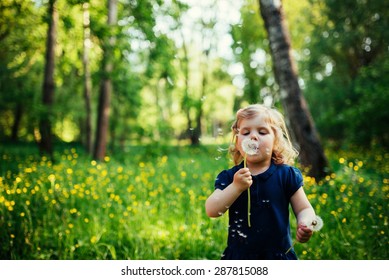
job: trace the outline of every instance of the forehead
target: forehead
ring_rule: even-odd
[[[264,116],[262,115],[257,115],[250,118],[246,118],[241,120],[238,125],[239,130],[240,129],[249,128],[260,128],[258,127],[270,128],[270,126],[268,122]]]

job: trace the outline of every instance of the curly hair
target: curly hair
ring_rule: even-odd
[[[272,155],[272,159],[275,164],[293,164],[298,155],[297,151],[292,145],[283,115],[276,109],[260,104],[253,104],[241,109],[237,111],[235,120],[232,125],[232,143],[230,146],[229,151],[235,164],[239,164],[243,159],[243,157],[236,147],[236,138],[239,131],[239,126],[242,119],[250,119],[259,115],[263,116],[265,121],[269,124],[275,135],[275,140]]]

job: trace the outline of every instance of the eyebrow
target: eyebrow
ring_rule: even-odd
[[[269,130],[269,128],[264,126],[260,126],[256,127],[245,126],[245,127],[238,128],[239,132],[240,130],[244,130],[247,129],[245,130],[256,129],[264,129]]]

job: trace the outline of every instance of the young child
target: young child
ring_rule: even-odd
[[[228,240],[222,259],[297,259],[294,249],[288,250],[292,247],[289,219],[289,202],[297,219],[298,228],[296,234],[297,242],[307,242],[312,234],[312,230],[308,228],[304,221],[315,218],[315,213],[306,196],[302,187],[303,179],[301,171],[287,164],[293,164],[297,154],[291,143],[283,116],[276,110],[265,106],[256,104],[239,110],[236,115],[236,119],[232,126],[233,144],[229,150],[236,165],[232,168],[221,172],[217,177],[215,183],[215,191],[210,195],[205,204],[206,212],[209,217],[219,217],[229,209],[229,217]],[[252,151],[248,151],[245,145],[248,140]]]

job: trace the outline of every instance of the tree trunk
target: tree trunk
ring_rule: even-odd
[[[14,142],[18,141],[18,133],[21,121],[23,114],[23,106],[21,102],[17,102],[14,115],[14,121],[12,127],[11,141]]]
[[[191,137],[191,142],[192,146],[195,146],[200,144],[200,140],[202,135],[202,129],[203,107],[203,103],[206,96],[208,83],[208,73],[207,69],[208,64],[205,62],[208,62],[209,54],[209,49],[208,49],[204,51],[206,61],[201,63],[202,73],[201,94],[200,98],[196,103],[196,119],[195,117],[196,126],[193,131],[193,133]]]
[[[83,31],[84,39],[83,37],[84,42],[83,47],[83,57],[84,79],[84,94],[86,114],[85,125],[85,147],[89,154],[92,154],[92,130],[91,107],[91,103],[92,85],[89,64],[90,37],[90,20],[89,7],[89,3],[83,3]]]
[[[181,64],[182,66],[182,70],[184,74],[184,95],[182,105],[182,107],[185,112],[187,123],[187,129],[185,133],[185,137],[187,137],[191,140],[191,144],[194,145],[192,137],[193,133],[192,122],[190,114],[191,102],[189,94],[189,61],[188,52],[185,40],[185,36],[182,30],[182,28],[180,28],[180,33],[183,44],[182,48],[183,50],[184,55],[182,59],[180,59]]]
[[[41,153],[47,153],[53,160],[53,141],[51,124],[52,114],[52,107],[54,100],[54,95],[55,87],[54,80],[55,58],[55,46],[56,42],[57,22],[57,12],[55,8],[55,0],[50,0],[48,6],[48,17],[49,15],[47,38],[45,61],[45,66],[43,88],[42,100],[44,107],[44,111],[40,117],[40,131],[41,137],[39,145]]]
[[[112,57],[112,50],[115,40],[114,35],[111,35],[108,40],[103,47],[104,51],[103,60],[103,80],[101,86],[99,98],[97,122],[96,133],[96,139],[94,153],[94,158],[97,160],[101,160],[105,157],[106,151],[107,139],[109,128],[110,102],[112,90],[112,86],[111,75],[113,66]],[[107,22],[109,27],[113,27],[117,21],[117,0],[108,0],[108,20]],[[109,30],[112,32],[112,29]]]
[[[309,175],[318,179],[325,177],[328,164],[311,116],[304,97],[298,83],[298,76],[296,64],[291,55],[291,46],[289,33],[286,24],[282,7],[280,0],[259,0],[261,15],[264,21],[268,35],[274,68],[275,76],[280,89],[280,95],[282,103],[294,137],[299,147],[301,162],[303,166],[309,168],[308,176]]]
[[[109,127],[110,100],[111,94],[111,88],[112,90],[111,82],[108,78],[104,78],[100,90],[99,100],[98,107],[98,111],[96,133],[96,139],[94,153],[94,158],[97,160],[101,160],[105,157],[106,151],[107,136]]]

